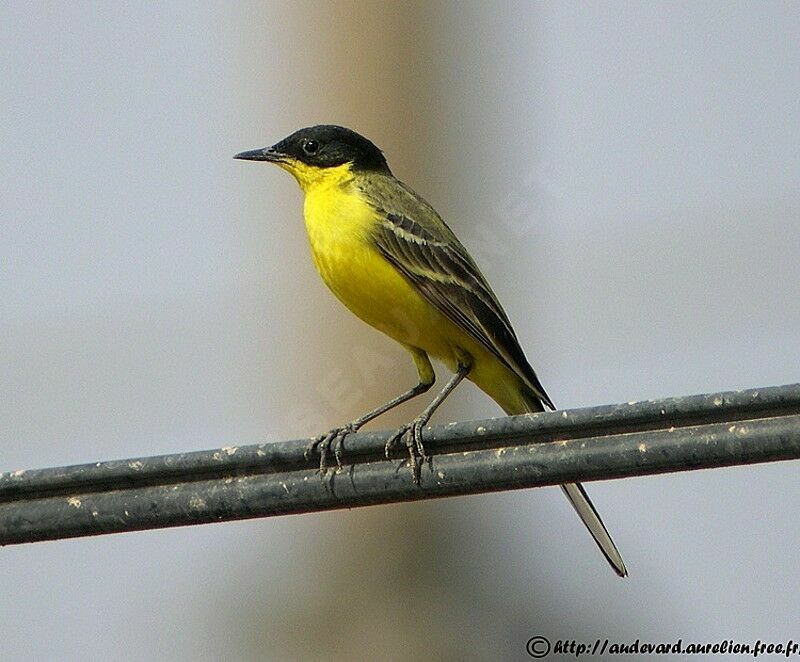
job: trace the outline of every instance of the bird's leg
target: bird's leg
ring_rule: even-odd
[[[419,383],[411,389],[344,426],[339,428],[335,428],[315,439],[306,451],[306,460],[312,452],[320,451],[320,475],[324,476],[327,470],[329,455],[332,447],[338,467],[342,468],[342,459],[344,448],[344,440],[347,435],[355,432],[363,425],[405,402],[429,390],[435,382],[435,374],[427,354],[421,349],[411,346],[406,346],[413,358],[419,375]]]
[[[388,440],[385,447],[385,452],[388,459],[392,449],[404,436],[406,446],[408,450],[413,482],[420,484],[420,459],[427,459],[422,439],[422,430],[440,405],[458,385],[470,373],[471,365],[459,363],[456,374],[452,377],[442,390],[424,410],[421,414],[408,424],[404,425],[393,435]]]
[[[429,390],[433,383],[420,383],[409,390],[342,427],[334,428],[325,434],[316,437],[307,449],[305,454],[307,460],[310,454],[318,450],[320,455],[320,474],[325,475],[328,465],[328,457],[332,448],[338,468],[342,468],[343,443],[346,436],[358,431],[363,425],[405,402]]]

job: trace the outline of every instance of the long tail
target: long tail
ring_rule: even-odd
[[[623,560],[616,546],[582,485],[578,483],[561,485],[563,491],[613,569],[621,577],[627,576],[627,570]],[[538,412],[544,410],[540,396],[531,389],[523,387],[522,392],[523,408],[528,412]],[[509,408],[503,407],[508,414],[519,413],[508,409],[517,409],[519,405]]]
[[[616,573],[621,577],[627,576],[627,570],[623,560],[600,517],[589,498],[582,485],[578,483],[561,485],[562,489],[577,513],[593,537],[598,546]]]

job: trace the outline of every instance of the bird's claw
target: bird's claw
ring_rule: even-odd
[[[311,454],[318,452],[320,456],[319,473],[322,478],[326,475],[328,468],[328,459],[332,449],[336,462],[337,470],[341,470],[343,466],[342,460],[344,452],[344,440],[346,436],[357,431],[357,429],[352,423],[341,427],[332,429],[327,433],[317,436],[306,449],[304,455],[306,460],[310,459]]]
[[[421,462],[428,459],[424,446],[422,436],[422,431],[428,421],[424,418],[418,417],[408,424],[401,426],[387,441],[385,447],[385,454],[388,460],[391,453],[394,448],[400,445],[400,441],[404,439],[406,448],[409,455],[409,464],[411,469],[413,482],[419,485],[420,481],[420,472]]]

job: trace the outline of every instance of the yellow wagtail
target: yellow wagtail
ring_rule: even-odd
[[[234,158],[273,162],[294,176],[305,194],[304,216],[314,263],[326,285],[355,315],[403,345],[410,352],[419,374],[419,383],[401,395],[344,426],[319,437],[312,446],[320,451],[320,471],[324,474],[331,446],[340,466],[344,437],[387,411],[429,390],[436,380],[429,355],[441,360],[455,375],[416,419],[404,426],[387,441],[386,452],[405,439],[414,481],[420,481],[419,460],[426,457],[421,432],[438,406],[465,377],[471,380],[511,415],[555,409],[522,350],[506,314],[476,264],[448,226],[425,200],[393,176],[381,151],[365,137],[340,126],[322,125],[299,130],[271,147],[243,152]],[[581,484],[566,484],[561,487],[618,576],[627,575],[623,560]]]

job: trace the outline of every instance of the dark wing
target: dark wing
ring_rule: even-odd
[[[506,314],[477,266],[453,233],[430,206],[409,189],[402,187],[402,196],[393,195],[387,200],[375,200],[375,206],[381,217],[381,223],[377,226],[373,239],[380,252],[399,272],[403,274],[422,296],[458,326],[473,337],[523,380],[539,399],[550,408],[554,407],[525,356]]]

